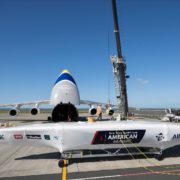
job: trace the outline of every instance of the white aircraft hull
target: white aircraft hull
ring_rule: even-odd
[[[2,128],[0,130],[0,143],[5,143],[18,145],[37,146],[48,146],[53,147],[57,149],[62,153],[67,151],[82,150],[109,149],[115,148],[134,147],[148,147],[159,148],[163,150],[170,147],[180,144],[180,124],[164,123],[158,123],[135,121],[126,121],[124,122],[110,121],[108,122],[101,122],[89,123],[85,122],[69,123],[55,123],[41,124],[21,126],[20,127]]]

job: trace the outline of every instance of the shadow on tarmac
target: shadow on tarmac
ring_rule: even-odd
[[[104,157],[80,158],[74,158],[69,160],[69,164],[79,163],[88,162],[108,161],[123,160],[130,160],[133,158],[129,155],[125,155],[125,156]],[[59,159],[61,158],[61,154],[58,152],[53,152],[49,153],[39,154],[27,156],[17,158],[14,160],[33,160],[38,159],[36,160],[43,159]],[[164,160],[165,158],[176,157],[180,157],[180,145],[179,145],[168,149],[166,149],[163,153]],[[134,159],[145,159],[145,156],[141,155],[134,155]],[[149,158],[153,158],[155,156],[153,155],[145,155],[149,157]]]
[[[17,158],[14,160],[33,160],[48,159],[60,159],[61,155],[59,152],[53,152],[49,153],[39,154],[27,156]]]

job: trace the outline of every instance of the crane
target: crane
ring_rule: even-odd
[[[123,120],[127,119],[128,111],[128,102],[127,91],[126,80],[129,76],[126,75],[126,64],[124,59],[122,55],[122,51],[121,46],[120,36],[118,22],[117,11],[116,4],[116,0],[112,0],[112,8],[114,24],[114,30],[116,42],[117,50],[117,56],[111,56],[111,60],[113,68],[113,73],[114,77],[116,94],[117,102],[119,113],[121,112],[121,119]]]

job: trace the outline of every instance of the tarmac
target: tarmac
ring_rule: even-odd
[[[167,150],[163,152],[165,158],[161,161],[156,160],[153,156],[149,156],[146,158],[143,156],[135,156],[132,160],[132,156],[116,157],[97,158],[83,159],[74,159],[70,160],[67,168],[68,172],[68,179],[77,179],[81,180],[90,179],[126,179],[138,176],[138,179],[148,179],[152,178],[161,179],[179,179],[180,173],[180,145]],[[0,179],[13,179],[11,180],[20,179],[61,179],[61,170],[58,166],[58,162],[60,158],[60,153],[56,150],[51,148],[37,147],[24,147],[8,145],[0,145]],[[32,116],[28,114],[22,114],[16,117],[10,117],[6,114],[0,114],[0,123],[8,122],[13,125],[17,126],[35,123],[49,123],[47,120],[48,114],[41,114],[36,116]],[[85,118],[87,114],[82,114],[80,118]]]

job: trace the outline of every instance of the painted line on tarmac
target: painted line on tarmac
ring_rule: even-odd
[[[99,179],[112,178],[121,177],[134,176],[149,175],[156,174],[160,174],[164,175],[165,173],[169,173],[170,176],[172,174],[170,173],[179,172],[180,172],[180,169],[176,170],[162,171],[160,171],[147,172],[137,173],[131,173],[127,174],[115,175],[105,176],[89,177],[85,178],[71,179],[69,180],[94,180]],[[173,173],[172,175],[174,175]]]
[[[67,160],[63,160],[63,164],[64,162],[62,169],[62,180],[67,180]]]
[[[113,175],[111,176],[101,176],[93,177],[85,178],[71,179],[69,180],[92,180],[99,179],[112,178],[121,177],[124,175]]]
[[[180,169],[176,169],[178,170],[170,170],[158,171],[144,172],[140,173],[136,173],[122,174],[123,177],[128,176],[136,176],[147,175],[156,174],[160,174],[164,175],[165,173],[165,176],[168,172],[169,174],[168,175],[176,175],[173,173],[180,172]],[[179,175],[178,173],[177,175]],[[171,174],[172,173],[174,174]]]

